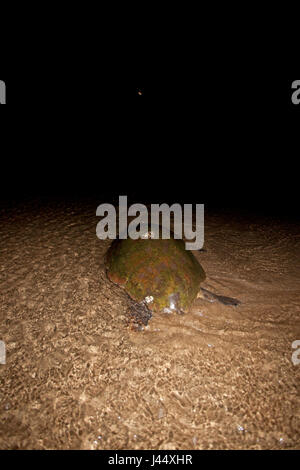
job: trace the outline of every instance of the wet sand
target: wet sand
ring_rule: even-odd
[[[195,253],[208,275],[204,287],[216,293],[237,298],[243,303],[237,308],[199,299],[189,315],[154,315],[144,331],[136,332],[126,327],[128,299],[124,291],[109,282],[105,274],[103,257],[111,242],[98,240],[95,233],[98,219],[95,215],[97,205],[103,201],[40,204],[8,206],[0,210],[0,271],[1,275],[0,340],[5,341],[7,349],[6,365],[0,365],[0,449],[300,449],[300,398],[299,394],[300,366],[292,363],[292,343],[300,338],[300,306],[299,289],[300,233],[299,226],[273,220],[235,217],[219,214],[205,214],[205,252]]]

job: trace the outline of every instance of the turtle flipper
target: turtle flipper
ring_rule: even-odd
[[[207,299],[207,300],[211,301],[215,300],[225,305],[230,306],[238,306],[241,302],[238,300],[230,297],[218,295],[211,292],[204,288],[201,288],[201,290],[203,294],[203,298]]]
[[[225,305],[232,306],[237,306],[241,304],[241,302],[237,299],[225,296],[222,296],[216,295],[216,300]]]
[[[132,324],[134,328],[139,330],[143,329],[143,325],[147,326],[148,322],[152,316],[151,310],[148,307],[146,302],[145,301],[139,302],[135,302],[130,299],[130,305],[128,309],[128,314],[130,323]]]

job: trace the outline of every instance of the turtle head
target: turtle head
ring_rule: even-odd
[[[164,310],[165,313],[171,313],[175,312],[179,314],[183,314],[184,312],[181,310],[180,305],[180,295],[177,291],[177,293],[173,293],[168,297],[169,305]]]

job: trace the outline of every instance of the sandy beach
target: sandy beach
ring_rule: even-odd
[[[100,241],[96,236],[96,207],[102,201],[38,201],[4,206],[0,211],[0,339],[6,343],[6,364],[0,364],[0,449],[300,449],[300,366],[292,363],[293,342],[300,339],[300,234],[299,225],[277,220],[215,213],[205,213],[205,252],[194,253],[208,275],[203,286],[216,293],[233,297],[242,301],[238,308],[198,299],[190,313],[185,315],[154,315],[145,330],[136,332],[127,327],[128,298],[125,292],[108,280],[105,273],[104,256],[110,244],[110,240]]]

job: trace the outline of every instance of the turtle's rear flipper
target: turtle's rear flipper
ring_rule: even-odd
[[[208,300],[212,301],[212,299],[218,301],[223,304],[229,306],[238,306],[241,302],[238,300],[230,297],[218,295],[211,292],[206,289],[202,288],[201,287],[201,291],[203,292],[203,297]]]
[[[222,296],[216,295],[216,300],[225,305],[234,306],[238,306],[241,302],[238,300],[237,299],[225,296]]]

